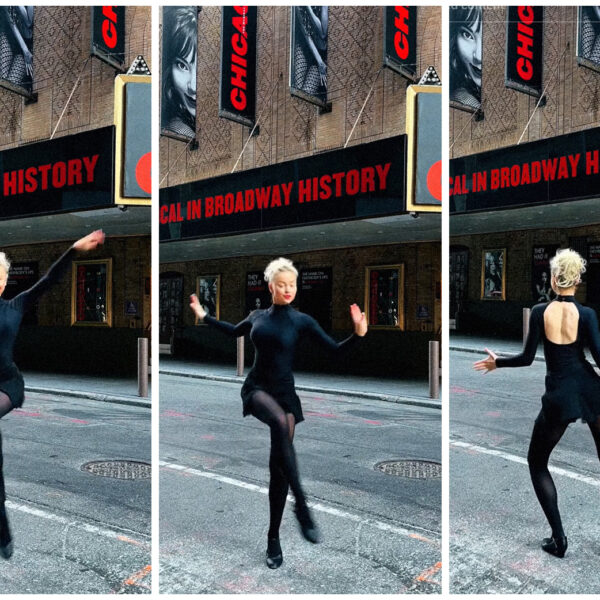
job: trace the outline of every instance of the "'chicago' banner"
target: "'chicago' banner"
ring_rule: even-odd
[[[92,21],[91,54],[97,57],[103,61],[118,69],[122,69],[125,59],[125,6],[92,6]]]
[[[505,81],[507,87],[538,97],[542,94],[543,48],[543,20],[544,10],[543,6],[508,6],[507,11],[507,32]]]
[[[198,32],[197,28],[198,6],[163,6],[162,37],[161,107],[161,134],[183,139],[194,139],[196,130],[196,84]]]
[[[31,97],[33,92],[33,54],[34,6],[0,6],[0,86],[27,97]]]
[[[327,104],[327,62],[328,40],[328,6],[309,7],[305,6],[292,6],[290,65],[290,89],[292,94],[319,106],[325,108]]]
[[[224,117],[251,127],[255,124],[256,93],[256,52],[257,6],[224,6],[222,19],[221,74],[219,116]]]
[[[384,11],[384,65],[413,81],[416,75],[416,32],[417,6],[385,6]]]
[[[172,187],[160,189],[160,240],[165,241],[237,233],[402,213],[406,210],[405,194],[406,136],[402,135],[357,146]]]

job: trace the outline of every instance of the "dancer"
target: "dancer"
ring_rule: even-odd
[[[98,230],[82,238],[73,244],[51,267],[44,277],[31,288],[21,293],[11,300],[0,299],[0,419],[15,408],[22,406],[24,398],[24,384],[22,376],[13,361],[13,349],[24,312],[28,310],[52,284],[56,283],[69,265],[76,252],[92,250],[104,242],[104,232]],[[0,433],[0,556],[8,560],[13,552],[13,544],[5,507],[5,488],[2,467],[3,463],[2,452],[2,439]],[[0,252],[0,297],[6,288],[10,264],[4,252]]]
[[[325,333],[315,319],[292,308],[291,304],[296,296],[297,270],[288,259],[280,258],[268,263],[264,276],[272,296],[272,304],[268,309],[256,310],[235,326],[209,316],[195,295],[191,296],[190,307],[200,320],[232,336],[238,337],[249,333],[256,350],[254,363],[242,387],[243,411],[244,416],[250,414],[269,426],[271,434],[269,501],[270,509],[270,521],[266,557],[266,565],[274,570],[282,564],[283,558],[279,538],[279,529],[286,501],[289,485],[294,495],[296,504],[295,511],[302,533],[307,540],[313,543],[319,543],[319,533],[310,513],[300,481],[293,443],[295,425],[304,420],[300,400],[295,390],[292,366],[295,348],[300,337],[308,336],[332,351],[345,351],[367,332],[366,317],[355,303],[350,307],[351,317],[354,324],[354,334],[338,343]]]
[[[584,272],[586,261],[575,251],[563,248],[550,261],[552,289],[558,296],[550,302],[536,305],[531,312],[528,336],[522,353],[510,358],[499,358],[487,348],[488,358],[475,363],[473,367],[486,373],[496,368],[527,366],[533,362],[540,337],[544,343],[544,351],[547,369],[545,393],[542,398],[542,408],[535,422],[528,454],[529,470],[536,494],[551,528],[551,537],[543,540],[541,549],[562,559],[567,549],[567,538],[564,532],[558,506],[556,489],[548,467],[550,454],[561,438],[569,424],[579,418],[586,422],[592,434],[600,459],[600,378],[584,355],[584,347],[588,346],[596,363],[600,367],[600,336],[597,317],[593,309],[580,305],[575,299],[574,294]]]

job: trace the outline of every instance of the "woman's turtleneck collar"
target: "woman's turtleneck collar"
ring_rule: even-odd
[[[284,311],[291,309],[291,304],[272,304],[269,310],[272,314],[273,313]]]
[[[557,295],[555,299],[560,302],[575,302],[575,296],[573,295]]]

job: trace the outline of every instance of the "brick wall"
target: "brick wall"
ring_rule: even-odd
[[[578,65],[576,60],[577,6],[545,6],[544,22],[543,86],[548,86],[546,92],[547,104],[537,109],[521,143],[557,136],[600,125],[600,73]],[[504,81],[506,34],[506,7],[483,7],[483,20],[482,107],[485,115],[483,121],[476,121],[471,113],[451,108],[449,115],[451,158],[472,154],[516,144],[521,136],[534,110],[538,99],[505,87]],[[565,51],[567,43],[571,47]]]
[[[333,105],[330,113],[320,114],[317,107],[289,94],[290,7],[261,6],[258,10],[258,29],[257,118],[260,114],[260,134],[249,142],[237,169],[248,169],[280,162],[343,146],[355,122],[382,63],[383,29],[383,7],[363,6],[330,7],[329,26],[328,70],[329,99]],[[204,6],[198,16],[197,129],[199,148],[195,150],[186,149],[186,143],[161,136],[160,141],[160,186],[166,187],[231,172],[249,135],[249,128],[218,117],[221,29],[221,7]],[[405,133],[405,95],[409,81],[385,68],[380,74],[351,139],[350,144],[357,144]],[[434,65],[441,77],[441,12],[439,7],[418,7],[417,73],[422,74],[429,65]],[[277,80],[280,73],[284,76],[278,85]]]
[[[145,294],[144,289],[145,278],[150,277],[150,236],[120,238],[107,238],[103,247],[91,252],[78,254],[75,260],[91,260],[112,258],[113,303],[113,328],[130,328],[133,323],[130,317],[125,317],[124,308],[126,299],[137,301],[142,314],[139,320],[134,320],[135,328],[142,329],[149,325],[151,317],[150,306],[150,296]],[[49,289],[40,301],[37,313],[39,326],[48,326],[71,327],[71,269],[58,284]],[[22,246],[14,246],[7,250],[11,262],[37,261],[40,277],[44,274],[55,260],[67,249],[69,243],[59,242]]]
[[[596,224],[584,227],[557,229],[543,229],[490,233],[483,235],[452,236],[451,245],[464,246],[469,249],[469,266],[467,302],[463,308],[470,316],[463,320],[463,329],[476,329],[481,332],[521,335],[521,312],[523,307],[530,307],[537,303],[532,297],[532,250],[534,246],[539,246],[556,244],[562,247],[571,247],[577,242],[582,243],[584,248],[589,243],[600,243],[600,229]],[[506,248],[506,301],[481,300],[482,253],[484,249]],[[585,280],[577,291],[577,297],[581,302],[593,305],[588,296]]]
[[[91,8],[87,6],[36,6],[34,14],[34,35],[33,44],[34,92],[38,92],[38,102],[26,105],[22,96],[0,88],[0,109],[3,125],[0,129],[0,151],[26,143],[45,140],[50,137],[56,126],[79,76],[81,77],[56,132],[55,137],[73,134],[110,125],[113,121],[113,95],[115,69],[95,58],[90,58],[91,22]],[[125,15],[125,66],[130,65],[138,54],[143,54],[151,69],[151,7],[128,6]]]

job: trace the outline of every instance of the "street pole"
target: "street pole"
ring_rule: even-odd
[[[243,376],[244,368],[244,338],[245,337],[241,336],[237,338],[237,371],[236,373],[238,377]]]
[[[138,396],[143,397],[148,397],[148,338],[143,337],[138,339]]]
[[[529,330],[529,325],[531,309],[529,308],[523,308],[523,346],[525,346],[525,343],[528,336]]]
[[[439,341],[429,341],[429,397],[433,399],[439,399]]]

